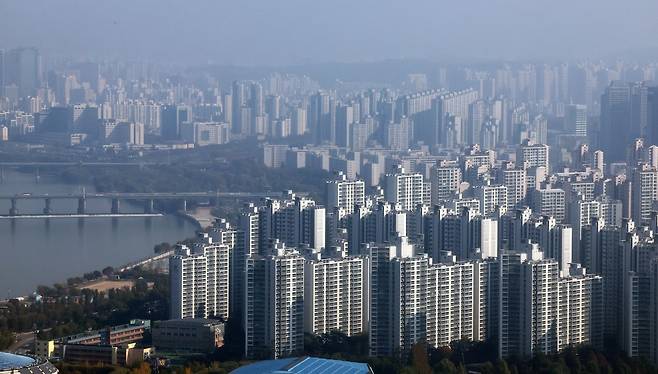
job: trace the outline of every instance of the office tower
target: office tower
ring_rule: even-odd
[[[232,127],[232,132],[239,134],[247,134],[247,129],[242,128],[242,108],[247,105],[247,98],[245,84],[239,81],[234,81],[232,84],[232,89],[231,93],[232,101],[232,107],[231,111],[232,117],[231,123]]]
[[[575,135],[581,137],[587,137],[588,133],[588,127],[587,106],[583,105],[576,104],[572,104],[567,106],[565,114],[564,124],[564,128],[567,132]]]
[[[196,243],[192,249],[184,246],[178,248],[176,254],[170,258],[169,267],[171,290],[171,319],[186,318],[202,318],[217,317],[225,319],[229,318],[230,250],[228,246],[220,243],[213,243],[209,237],[204,237],[202,242]]]
[[[182,123],[192,121],[190,109],[184,106],[168,105],[162,107],[161,118],[161,134],[164,139],[169,140],[177,140],[180,136],[180,131]]]
[[[621,161],[625,159],[625,147],[634,139],[647,135],[647,127],[651,111],[649,99],[652,95],[644,84],[631,84],[613,80],[606,89],[601,98],[601,105],[599,143],[609,159],[613,161]]]
[[[305,313],[304,324],[306,332],[318,335],[338,331],[351,336],[367,331],[369,293],[366,270],[368,262],[365,257],[318,258],[319,254],[315,258],[307,259],[304,264],[304,305]]]
[[[458,194],[462,180],[461,170],[456,167],[433,167],[431,170],[431,202],[433,205],[437,205],[444,201],[454,198]]]
[[[507,187],[503,185],[485,185],[483,186],[477,186],[473,188],[475,197],[480,201],[480,210],[483,215],[489,215],[498,212],[503,215],[507,211],[508,199],[508,194]]]
[[[518,165],[526,169],[534,167],[544,167],[548,172],[549,168],[549,146],[544,144],[536,144],[527,140],[518,148],[516,158]]]
[[[354,212],[355,205],[363,206],[365,201],[365,183],[361,180],[348,180],[345,174],[341,173],[333,180],[328,180],[326,183],[326,193],[327,209],[333,211],[338,208],[339,209],[344,210],[345,214],[350,214]]]
[[[504,163],[501,169],[497,171],[497,182],[507,188],[507,205],[506,209],[509,210],[520,208],[526,204],[527,187],[526,178],[526,170],[522,168],[516,168],[514,163]]]
[[[566,216],[566,212],[565,191],[557,188],[552,188],[533,191],[532,202],[532,211],[543,216],[549,216],[555,218],[557,222],[562,222]]]
[[[414,250],[404,237],[395,245],[370,245],[368,249],[370,253],[370,272],[371,276],[370,291],[370,326],[369,330],[370,344],[370,356],[389,356],[397,352],[403,356],[408,355],[415,343],[426,339],[426,312],[427,292],[426,275],[429,262],[426,254],[420,255],[414,255]]]
[[[651,217],[651,213],[653,209],[653,203],[658,197],[658,171],[649,164],[642,164],[633,170],[632,191],[632,217],[635,222],[639,224],[648,223]]]
[[[5,55],[4,61],[5,69],[5,95],[7,94],[6,87],[11,85],[15,85],[18,91],[18,97],[34,96],[41,83],[41,58],[37,49],[33,48],[18,48],[16,49],[8,50]]]
[[[304,259],[295,249],[287,248],[281,243],[275,243],[272,253],[264,256],[252,256],[247,259],[246,272],[246,283],[245,334],[245,356],[251,358],[261,358],[266,357],[277,358],[295,355],[304,351]]]
[[[419,173],[405,173],[404,168],[398,168],[396,173],[390,173],[385,175],[385,198],[387,201],[400,204],[401,208],[404,210],[412,211],[419,205],[423,203],[423,192],[424,184],[423,175]]]

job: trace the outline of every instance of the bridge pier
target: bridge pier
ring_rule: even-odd
[[[51,200],[50,198],[46,198],[45,201],[45,206],[43,210],[43,213],[47,215],[53,214],[52,213],[51,204]]]
[[[120,206],[120,200],[117,198],[113,198],[112,201],[111,213],[114,214],[119,214]]]
[[[15,216],[19,214],[17,207],[17,200],[16,198],[12,198],[11,201],[11,207],[9,213],[11,216]]]
[[[145,201],[144,209],[144,213],[148,214],[152,214],[154,211],[154,200],[152,199],[150,199]]]
[[[86,212],[86,199],[85,197],[81,197],[79,198],[78,199],[78,206],[77,213],[80,214],[85,214]]]

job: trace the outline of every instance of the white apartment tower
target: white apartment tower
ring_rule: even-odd
[[[499,210],[501,215],[507,211],[508,203],[508,191],[506,185],[486,185],[474,187],[474,191],[475,195],[480,202],[480,210],[483,215],[489,215],[494,213]]]
[[[297,354],[303,351],[304,337],[304,259],[296,250],[287,248],[281,243],[277,243],[271,254],[266,256],[254,256],[247,259],[246,290],[246,304],[244,320],[245,330],[245,355],[252,358],[270,354],[274,359]]]
[[[544,144],[535,144],[527,140],[518,148],[516,159],[518,165],[524,168],[543,167],[549,170],[549,146]]]
[[[183,246],[177,249],[176,254],[170,258],[169,266],[171,285],[171,318],[202,318],[217,317],[228,319],[229,315],[230,293],[229,289],[230,281],[230,249],[228,245],[219,243],[213,243],[210,237],[205,236],[203,241],[194,245],[193,249]]]
[[[331,211],[337,208],[344,210],[346,214],[351,214],[354,210],[355,205],[363,205],[365,201],[365,182],[362,180],[348,180],[345,174],[341,173],[338,174],[337,179],[326,181],[326,194],[327,208]]]
[[[431,203],[434,205],[438,205],[447,200],[453,199],[459,191],[462,180],[461,170],[457,167],[433,167],[431,170]]]
[[[385,188],[384,186],[385,198],[387,201],[400,204],[401,210],[413,211],[418,205],[423,204],[424,190],[424,184],[423,175],[419,173],[405,173],[404,168],[398,168],[397,173],[386,174],[385,179]]]
[[[365,257],[346,257],[344,258],[328,258],[306,259],[304,266],[305,286],[304,299],[305,318],[304,319],[305,331],[314,334],[322,334],[337,330],[349,336],[367,331],[368,305],[368,278],[366,274],[368,261]]]

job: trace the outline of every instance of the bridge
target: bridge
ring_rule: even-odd
[[[23,200],[43,200],[45,204],[43,211],[43,216],[52,216],[56,215],[51,208],[51,201],[62,199],[77,200],[78,204],[77,215],[86,215],[86,204],[89,199],[105,199],[112,200],[111,213],[115,215],[120,215],[120,202],[126,200],[141,201],[145,201],[144,210],[144,214],[154,214],[154,200],[177,200],[182,202],[181,211],[187,211],[187,200],[212,199],[218,201],[221,199],[247,199],[252,200],[266,198],[278,198],[284,195],[282,192],[168,192],[136,193],[117,192],[95,193],[88,193],[84,190],[80,193],[58,194],[36,194],[28,193],[9,195],[0,195],[0,200],[11,200],[11,206],[8,217],[15,217],[20,216],[18,206],[18,201]]]

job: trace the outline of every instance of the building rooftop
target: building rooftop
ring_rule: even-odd
[[[289,358],[274,360],[261,361],[237,369],[231,372],[233,374],[250,374],[254,373],[265,374],[321,374],[340,374],[344,373],[349,374],[367,374],[372,372],[367,364],[346,361],[309,357],[301,357],[299,358]]]
[[[15,369],[35,364],[35,360],[31,357],[18,355],[4,352],[0,352],[0,371],[4,370]]]

